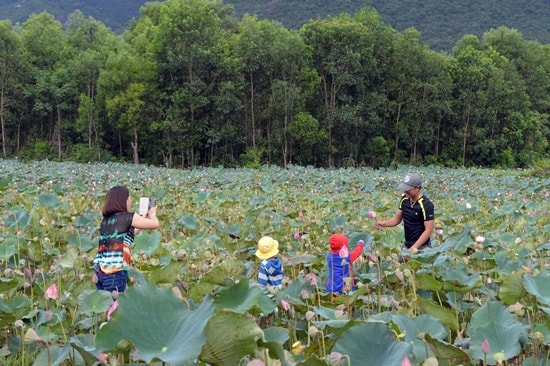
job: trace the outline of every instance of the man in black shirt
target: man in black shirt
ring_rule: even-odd
[[[407,250],[411,253],[415,253],[416,251],[431,247],[430,238],[434,228],[434,207],[431,201],[421,193],[422,183],[421,179],[416,173],[408,173],[398,188],[404,193],[400,200],[398,210],[392,218],[384,221],[377,221],[376,228],[380,229],[384,227],[393,227],[403,221],[404,225],[405,241],[403,250]]]

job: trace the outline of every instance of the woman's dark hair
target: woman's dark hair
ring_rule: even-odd
[[[105,202],[102,209],[102,213],[103,217],[107,217],[113,214],[127,211],[127,202],[129,195],[129,191],[127,187],[123,186],[115,186],[108,190],[106,195]]]

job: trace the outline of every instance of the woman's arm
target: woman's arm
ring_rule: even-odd
[[[143,217],[136,213],[134,213],[132,221],[132,225],[135,229],[155,229],[159,228],[160,224],[158,219],[156,216],[156,207],[153,207],[148,211],[147,216]],[[135,234],[140,231],[138,230]]]

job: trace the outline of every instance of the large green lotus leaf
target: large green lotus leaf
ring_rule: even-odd
[[[39,196],[39,201],[41,206],[47,208],[51,209],[57,206],[59,202],[57,194],[53,193],[44,193]]]
[[[468,292],[473,289],[476,285],[478,279],[478,275],[476,274],[469,275],[461,269],[449,269],[443,273],[443,289],[446,291],[452,291],[460,293],[464,293]]]
[[[171,260],[168,264],[159,268],[156,268],[150,272],[147,278],[149,283],[160,284],[166,284],[164,283],[172,284],[180,278],[180,274],[182,270],[186,265],[186,263],[182,261],[175,261]]]
[[[499,293],[499,297],[502,302],[507,305],[513,304],[521,300],[521,299],[528,294],[523,285],[523,272],[513,272],[511,275],[501,277],[501,281]]]
[[[97,351],[95,347],[95,334],[83,334],[81,335],[74,336],[69,339],[70,344],[75,348],[76,348],[84,360],[86,365],[93,365],[97,360],[99,358],[100,352]]]
[[[142,232],[136,236],[134,243],[135,245],[133,249],[134,252],[143,252],[148,256],[152,256],[154,252],[158,249],[161,241],[161,235],[159,231],[154,231],[150,233]]]
[[[283,347],[289,338],[289,331],[287,328],[277,327],[270,327],[263,330],[264,334],[264,340],[258,340],[258,345],[261,347],[267,348],[272,358],[279,359],[284,365],[285,359],[285,351]]]
[[[37,310],[34,310],[31,299],[26,296],[16,296],[5,303],[0,298],[0,326],[4,326],[8,324],[12,323],[16,320],[21,319],[32,319],[36,314]]]
[[[439,365],[452,366],[457,365],[468,366],[472,366],[471,360],[469,355],[461,349],[450,344],[440,340],[432,337],[428,334],[424,335],[424,339],[429,346],[432,351],[439,362]]]
[[[348,356],[351,362],[351,366],[378,366],[382,365],[389,366],[400,366],[403,359],[411,353],[411,344],[396,341],[392,332],[386,323],[378,322],[363,322],[346,331],[338,338],[331,351],[340,353]]]
[[[133,356],[136,360],[142,360],[149,363],[153,360],[159,360],[176,365],[183,365],[191,363],[197,358],[206,340],[203,330],[207,323],[214,313],[214,307],[211,299],[206,298],[197,309],[191,310],[168,289],[159,288],[151,284],[131,287],[118,297],[119,306],[114,312],[110,321],[101,328],[96,337],[96,347],[98,351],[102,352],[114,349],[120,341],[127,340],[131,342],[137,351]]]
[[[239,365],[239,361],[245,356],[254,353],[257,348],[257,341],[263,339],[263,332],[258,326],[255,319],[249,315],[240,314],[227,310],[217,310],[214,315],[209,320],[204,330],[206,337],[206,343],[202,348],[199,358],[202,361],[215,366],[230,366]]]
[[[521,268],[522,264],[516,258],[512,258],[508,255],[506,251],[499,251],[494,255],[494,259],[496,263],[497,267],[499,273],[504,274],[510,274],[517,270]]]
[[[75,266],[80,257],[80,252],[78,251],[80,250],[75,247],[69,247],[67,251],[64,253],[59,261],[59,264],[64,268],[75,268]]]
[[[439,320],[424,314],[418,317],[411,319],[402,313],[393,317],[392,321],[396,323],[401,331],[405,333],[405,341],[413,344],[413,352],[415,355],[417,360],[421,361],[430,356],[427,352],[425,344],[418,336],[423,333],[428,334],[437,339],[442,339],[447,335],[447,331],[443,325]]]
[[[499,323],[505,325],[512,325],[515,321],[514,317],[501,302],[497,301],[493,301],[486,303],[473,314],[472,315],[470,323],[470,327],[473,331],[476,328],[484,326],[490,322],[495,321]]]
[[[110,292],[101,290],[85,290],[78,295],[79,314],[89,315],[98,314],[106,311],[112,306],[113,300]]]
[[[21,284],[18,280],[11,278],[10,279],[6,278],[0,278],[0,293],[7,293],[7,291],[19,286]],[[0,299],[0,304],[2,303],[2,299]],[[0,311],[2,310],[0,305]]]
[[[490,350],[486,358],[487,364],[495,366],[496,362],[492,356],[494,353],[503,352],[506,360],[516,357],[521,351],[521,345],[520,340],[524,331],[522,325],[518,323],[509,325],[506,325],[506,322],[501,323],[499,319],[493,319],[482,326],[474,329],[471,337],[469,353],[472,359],[481,360],[485,360],[485,354],[481,351],[482,343],[487,339],[490,346]]]
[[[550,282],[550,272],[540,272],[537,276],[533,277],[528,274],[524,275],[524,279],[523,281],[525,289],[531,294],[535,296],[538,301],[546,305],[550,305],[550,286],[548,285]]]
[[[6,178],[4,178],[0,179],[0,191],[6,191],[12,181],[12,178],[10,177]]]
[[[89,237],[81,235],[82,234],[76,233],[72,233],[74,234],[69,234],[66,239],[68,243],[72,246],[77,247],[81,253],[83,252],[87,252],[89,251],[95,247],[95,245]]]
[[[179,218],[180,223],[184,225],[187,228],[191,230],[196,230],[198,229],[200,225],[198,221],[194,216],[190,214],[187,214]]]
[[[427,273],[426,272],[422,273],[417,273],[417,274],[414,279],[416,284],[416,288],[418,289],[436,291],[440,290],[442,287],[442,283],[437,280],[431,273]]]
[[[33,366],[40,366],[44,365],[55,366],[65,364],[64,361],[71,359],[71,365],[80,366],[86,366],[84,360],[78,352],[72,352],[71,344],[67,343],[63,346],[49,345],[48,349],[43,349],[34,360]]]
[[[550,345],[550,327],[544,324],[536,324],[533,329],[532,332],[534,333],[539,332],[543,337],[542,343],[546,345]]]
[[[244,263],[235,259],[226,259],[218,265],[205,274],[195,286],[190,291],[189,296],[193,299],[197,301],[213,291],[217,287],[225,284],[227,279],[239,278],[246,270]]]
[[[442,323],[447,326],[452,330],[456,330],[458,325],[456,319],[456,315],[454,310],[435,304],[428,300],[418,297],[417,300],[420,307],[425,312],[432,317],[438,319]]]
[[[328,225],[331,232],[335,232],[339,231],[339,228],[342,228],[348,222],[348,218],[345,216],[337,216],[329,219]]]
[[[11,235],[1,242],[0,243],[0,260],[6,262],[13,256],[17,253],[18,253],[18,239]]]
[[[259,303],[261,297],[266,298],[273,306],[269,309],[262,309],[262,312],[267,314],[272,312],[275,307],[275,303],[265,295],[261,291],[257,286],[250,287],[248,279],[243,278],[236,284],[220,292],[218,296],[214,301],[214,305],[219,309],[229,309],[235,312],[243,314],[247,312],[251,308]]]

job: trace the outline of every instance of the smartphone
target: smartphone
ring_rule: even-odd
[[[149,205],[150,199],[147,197],[140,197],[139,204],[139,215],[144,216],[146,215],[149,209]]]

